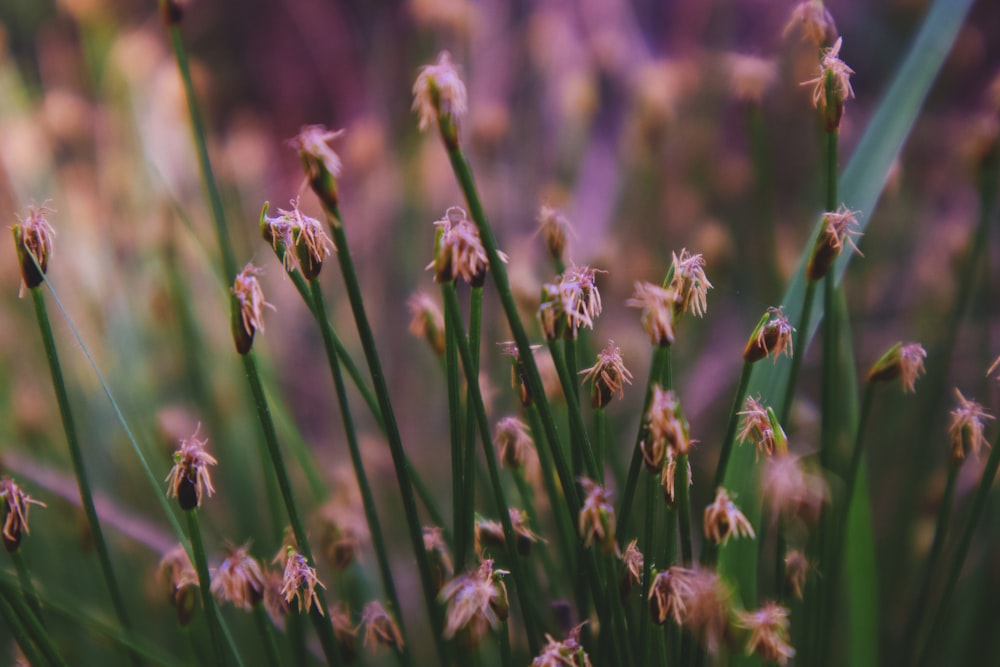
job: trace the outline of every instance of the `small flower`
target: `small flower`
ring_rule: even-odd
[[[342,660],[347,663],[352,663],[356,657],[356,647],[357,629],[353,626],[348,609],[342,602],[334,607],[329,607],[328,611],[335,638],[339,647]]]
[[[298,135],[289,140],[289,144],[298,152],[310,180],[315,179],[321,172],[321,168],[334,178],[339,177],[342,169],[342,163],[338,155],[330,146],[330,142],[343,136],[346,130],[331,131],[321,124],[302,126]]]
[[[924,360],[927,354],[921,344],[913,343],[905,345],[901,343],[895,343],[873,365],[868,372],[868,383],[889,382],[897,377],[901,378],[904,393],[915,393],[915,381],[920,375],[925,373]]]
[[[674,566],[654,577],[648,597],[650,613],[654,622],[661,625],[670,619],[699,637],[709,650],[714,652],[727,632],[729,612],[728,594],[715,573],[708,570],[690,569]]]
[[[661,625],[671,618],[679,625],[683,623],[683,619],[687,611],[687,603],[694,593],[695,587],[693,583],[695,572],[678,566],[672,566],[664,572],[658,573],[652,583],[648,597],[652,618],[655,623]]]
[[[487,559],[482,561],[478,569],[473,572],[462,574],[445,585],[438,598],[447,605],[444,637],[449,640],[461,631],[465,631],[469,643],[474,646],[484,637],[490,628],[497,629],[507,618],[509,613],[507,589],[501,578],[508,572],[501,570],[493,570],[493,560]]]
[[[435,222],[436,227],[434,260],[425,268],[435,270],[435,282],[444,283],[460,278],[474,286],[481,287],[484,283],[489,266],[489,260],[475,224],[469,220],[464,209],[457,207],[449,207],[446,212],[445,217]],[[500,256],[505,262],[505,256]]]
[[[829,42],[837,33],[836,25],[832,16],[825,6],[823,0],[804,0],[795,6],[782,34],[786,36],[794,30],[801,29],[804,40],[810,41],[817,47],[821,47]]]
[[[309,612],[314,602],[320,614],[325,614],[316,592],[316,587],[327,588],[317,577],[315,568],[309,565],[308,560],[291,545],[284,547],[272,561],[276,563],[281,562],[283,567],[281,595],[286,605],[290,605],[293,599],[298,599],[298,610]]]
[[[748,439],[755,443],[757,449],[756,453],[757,459],[762,452],[768,457],[774,455],[776,451],[780,454],[787,454],[787,438],[772,408],[763,405],[752,397],[748,396],[744,403],[744,410],[738,413],[743,417],[741,430],[736,436],[742,445]]]
[[[833,263],[841,253],[845,244],[849,245],[856,253],[861,254],[852,237],[861,235],[856,217],[859,211],[852,211],[841,205],[837,212],[824,212],[821,230],[817,238],[807,266],[807,276],[810,281],[817,281],[826,275]]]
[[[550,635],[546,634],[546,643],[541,652],[531,663],[531,667],[592,667],[592,663],[588,655],[579,642],[579,635],[582,626],[576,626],[563,641],[558,642]]]
[[[24,534],[30,534],[29,523],[30,508],[32,504],[46,507],[45,503],[34,499],[17,485],[13,479],[4,475],[0,480],[0,501],[2,501],[2,535],[4,546],[9,553],[17,550]]]
[[[457,127],[462,117],[466,114],[468,105],[466,89],[447,51],[443,51],[439,55],[436,64],[422,67],[413,87],[414,99],[412,109],[418,113],[419,119],[418,127],[422,131],[434,124],[443,125],[445,133],[443,137],[448,145],[457,147]]]
[[[777,67],[774,60],[760,57],[733,53],[726,56],[724,62],[729,75],[730,91],[734,98],[740,101],[760,105],[764,92],[777,80]]]
[[[178,621],[182,627],[189,623],[199,603],[198,596],[199,581],[198,576],[183,545],[178,544],[163,556],[159,564],[157,575],[158,579],[166,584],[167,598],[176,609]]]
[[[855,72],[838,57],[843,41],[842,36],[834,43],[833,47],[825,50],[820,65],[820,73],[816,78],[805,81],[800,85],[814,85],[812,99],[814,107],[820,110],[823,115],[826,132],[834,132],[839,128],[840,120],[843,114],[844,103],[847,99],[855,97],[850,82],[850,76]],[[828,81],[833,82],[828,87]]]
[[[568,234],[571,229],[570,223],[559,209],[543,205],[540,209],[537,219],[538,229],[544,240],[546,248],[551,258],[555,261],[563,261],[566,247]]]
[[[369,540],[370,536],[365,516],[356,505],[349,500],[334,498],[322,506],[318,514],[318,519],[320,535],[318,551],[332,568],[339,571],[344,570],[359,558],[364,544]]]
[[[548,340],[555,340],[561,334],[569,338],[575,338],[579,329],[583,327],[593,329],[594,321],[602,312],[602,304],[600,294],[596,286],[596,276],[599,271],[588,267],[572,267],[562,274],[556,283],[548,283],[543,286],[541,304],[538,311],[538,315],[543,332]]]
[[[442,527],[423,527],[423,540],[424,548],[428,555],[434,572],[436,589],[440,591],[445,582],[454,575],[454,568],[449,553],[448,547],[444,540]]]
[[[406,303],[412,316],[409,327],[410,333],[418,337],[426,339],[437,356],[442,356],[445,351],[444,317],[439,305],[430,295],[421,291],[413,294]]]
[[[637,546],[637,539],[633,539],[627,546],[624,552],[621,556],[622,570],[620,580],[620,593],[623,598],[627,596],[633,585],[641,583],[644,563],[644,556]]]
[[[675,295],[674,313],[676,317],[682,313],[690,311],[699,317],[703,317],[707,309],[707,291],[713,287],[706,277],[704,270],[705,261],[701,254],[690,255],[686,249],[682,249],[680,255],[672,252],[672,279],[668,287]]]
[[[504,466],[515,469],[524,467],[529,461],[534,452],[534,442],[525,423],[514,417],[505,417],[498,422],[494,431],[494,443],[498,449],[500,461]]]
[[[179,449],[173,455],[174,465],[165,481],[168,482],[168,497],[177,497],[182,510],[190,510],[200,506],[203,494],[211,497],[214,493],[208,466],[217,464],[217,460],[206,452],[207,440],[199,440],[197,431],[189,438],[181,440]]]
[[[484,547],[491,547],[499,549],[506,549],[506,536],[501,522],[480,518],[475,523],[475,541],[477,554],[482,555]],[[528,518],[526,512],[517,508],[509,508],[509,514],[519,553],[526,556],[530,553],[531,545],[537,542],[544,542],[543,538],[528,527],[527,522]]]
[[[511,378],[512,388],[518,391],[520,401],[523,407],[529,407],[534,403],[529,388],[525,364],[514,341],[505,341],[498,344],[501,348],[503,354],[512,357],[511,374]],[[542,346],[534,345],[530,350],[532,354]]]
[[[597,357],[597,362],[594,366],[579,372],[584,376],[584,381],[592,381],[592,407],[597,408],[602,408],[609,403],[616,393],[619,399],[624,398],[623,384],[631,384],[632,375],[625,366],[622,359],[620,347],[616,346],[610,339],[608,344]]]
[[[45,216],[55,211],[45,206],[28,208],[26,220],[18,217],[19,223],[14,225],[12,229],[24,287],[31,289],[41,285],[54,247],[53,240],[55,232]]]
[[[753,363],[768,356],[773,356],[773,360],[776,364],[779,355],[784,352],[790,359],[793,355],[793,347],[792,334],[794,329],[784,315],[781,306],[777,307],[769,307],[755,328],[748,341],[744,351],[744,360],[749,363]]]
[[[610,500],[608,492],[595,482],[587,478],[580,478],[579,481],[586,495],[584,502],[579,514],[578,527],[584,541],[584,546],[588,547],[596,540],[605,551],[613,552],[615,548],[615,531],[616,527],[615,510]]]
[[[262,570],[257,560],[249,554],[249,543],[238,547],[231,546],[229,555],[212,575],[211,592],[222,601],[227,601],[235,606],[249,611],[262,601],[264,593],[264,579]]]
[[[655,383],[645,419],[645,436],[640,444],[645,463],[651,471],[659,471],[663,465],[664,459],[689,452],[691,443],[687,423],[680,411],[680,403],[675,391],[667,390]]]
[[[271,217],[266,215],[267,207],[266,203],[261,215],[261,229],[263,238],[270,243],[276,252],[283,246],[282,262],[286,271],[300,270],[306,279],[311,279],[319,275],[325,258],[330,255],[333,245],[320,221],[302,212],[297,199],[291,201],[292,210],[278,209],[279,216]]]
[[[238,317],[233,319],[233,337],[237,350],[241,355],[249,352],[252,346],[254,336],[257,331],[264,332],[263,310],[265,306],[274,310],[273,305],[265,301],[257,276],[262,270],[255,266],[249,262],[236,277],[231,290],[237,301],[238,307]]]
[[[730,498],[724,488],[719,486],[714,502],[704,509],[704,530],[706,538],[713,540],[717,544],[725,544],[731,536],[755,538],[755,533],[750,522]]]
[[[674,309],[677,299],[675,291],[647,282],[636,282],[633,296],[625,302],[627,306],[642,309],[641,317],[643,326],[649,335],[653,346],[668,347],[674,342]]]
[[[788,552],[784,560],[785,570],[786,586],[788,590],[801,600],[803,596],[806,581],[811,566],[807,558],[803,552],[798,550]]]
[[[383,646],[398,650],[402,648],[404,644],[401,632],[396,622],[389,614],[379,601],[371,601],[365,605],[362,612],[361,625],[365,628],[363,644],[367,647],[372,644]]]
[[[668,449],[665,458],[665,463],[662,467],[661,472],[661,486],[664,492],[665,501],[672,504],[675,500],[678,457],[674,454],[672,450]],[[686,467],[687,483],[689,487],[693,485],[692,467],[689,459]]]
[[[994,419],[981,404],[965,398],[956,387],[955,392],[959,405],[950,412],[950,421],[948,430],[951,446],[951,455],[953,460],[960,461],[964,458],[967,450],[972,452],[974,456],[978,457],[983,446],[990,447],[984,436],[984,420]]]
[[[746,649],[747,655],[756,654],[765,661],[785,665],[796,653],[793,647],[788,643],[789,635],[789,610],[774,602],[767,602],[759,609],[752,612],[737,612],[738,624],[751,632]]]
[[[819,475],[809,472],[803,465],[801,459],[791,456],[776,456],[768,459],[763,469],[761,487],[765,498],[769,501],[774,514],[780,514],[787,519],[796,519],[809,525],[814,525],[819,519],[823,506],[829,499],[829,489],[824,479]]]

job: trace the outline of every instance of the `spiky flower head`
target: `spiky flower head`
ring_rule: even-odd
[[[158,579],[164,583],[166,587],[167,598],[176,609],[179,624],[183,627],[189,623],[199,603],[198,596],[199,581],[198,576],[183,545],[177,544],[163,556],[158,566],[157,575]]]
[[[625,366],[621,354],[621,349],[609,339],[608,345],[597,355],[597,363],[593,366],[580,372],[584,377],[584,381],[592,381],[591,399],[593,408],[602,408],[608,404],[616,394],[619,399],[624,397],[623,384],[631,384],[632,374]]]
[[[289,144],[296,150],[300,158],[310,186],[317,195],[329,213],[336,212],[339,197],[337,181],[343,166],[338,155],[329,145],[331,141],[339,138],[344,134],[344,130],[331,131],[322,125],[309,125],[302,127],[298,135],[290,140]]]
[[[644,556],[637,546],[637,539],[632,539],[621,556],[620,592],[623,598],[628,595],[633,585],[641,583],[644,561]]]
[[[658,384],[654,384],[649,407],[645,416],[645,433],[640,445],[645,464],[652,471],[659,471],[664,463],[665,459],[689,453],[691,443],[688,424],[681,411],[679,399],[675,391],[665,389]]]
[[[411,108],[419,114],[419,129],[422,131],[435,124],[441,128],[443,140],[450,147],[458,147],[458,124],[466,113],[468,106],[466,89],[447,51],[441,51],[435,64],[422,67],[413,87],[414,102]]]
[[[658,573],[652,583],[648,597],[650,613],[654,622],[661,625],[672,619],[675,623],[692,632],[713,653],[726,634],[730,609],[727,591],[713,571],[698,569],[690,569],[674,566],[663,572]]]
[[[264,334],[263,308],[267,307],[274,310],[274,306],[266,301],[257,276],[263,271],[251,263],[247,263],[243,269],[236,277],[231,290],[235,298],[238,308],[233,312],[232,333],[235,345],[239,354],[246,354],[251,350],[255,333],[259,331]]]
[[[869,383],[878,383],[891,381],[898,377],[901,379],[904,393],[915,393],[915,380],[921,375],[925,373],[924,360],[927,354],[923,347],[917,343],[911,343],[904,345],[899,341],[890,347],[870,368],[867,379]]]
[[[785,566],[785,578],[786,590],[791,594],[801,600],[803,597],[806,580],[811,567],[809,560],[801,550],[794,550],[788,552],[784,560]]]
[[[25,218],[18,217],[19,222],[12,227],[13,235],[24,287],[31,289],[40,285],[43,281],[53,249],[53,240],[55,233],[46,216],[55,211],[43,205],[39,207],[30,207]]]
[[[784,37],[796,30],[801,30],[803,40],[811,42],[818,48],[828,44],[837,34],[837,29],[833,17],[826,8],[823,0],[803,0],[794,7],[783,32]]]
[[[435,354],[440,357],[445,353],[445,328],[443,314],[440,307],[435,299],[425,292],[419,291],[410,296],[407,302],[407,306],[411,314],[411,320],[409,326],[410,333],[417,337],[425,339],[430,345]]]
[[[580,478],[579,481],[586,495],[578,519],[578,529],[584,540],[584,546],[588,547],[595,541],[607,552],[612,553],[615,549],[616,515],[609,493],[597,483],[587,478]]]
[[[361,627],[364,627],[364,637],[363,644],[367,647],[371,645],[382,646],[396,650],[402,649],[404,642],[402,634],[396,622],[379,601],[375,600],[367,603],[363,609],[361,619]]]
[[[547,250],[553,261],[559,262],[563,261],[567,244],[568,235],[571,229],[569,221],[559,209],[545,205],[541,205],[537,219],[539,232],[542,236]]]
[[[316,587],[326,588],[324,584],[318,579],[315,568],[310,565],[305,556],[298,552],[294,546],[286,545],[278,553],[272,562],[281,563],[283,569],[281,595],[286,605],[291,605],[292,601],[297,599],[299,612],[309,612],[314,602],[321,615],[325,613],[317,595]]]
[[[660,481],[664,494],[665,501],[672,506],[676,498],[676,488],[678,477],[678,465],[679,457],[674,453],[672,449],[667,449],[664,459],[664,463],[660,471]],[[688,487],[693,486],[692,466],[688,458],[686,468],[686,478]]]
[[[434,572],[436,590],[440,591],[445,582],[455,574],[448,547],[443,537],[443,529],[436,526],[432,527],[424,526],[423,531],[423,543]]]
[[[756,105],[761,103],[764,92],[776,82],[778,73],[776,62],[772,59],[755,56],[733,53],[725,57],[724,63],[729,75],[730,92],[736,100]]]
[[[581,326],[593,329],[595,320],[602,311],[601,297],[596,285],[596,276],[600,271],[587,267],[572,267],[559,276],[556,283],[548,283],[543,286],[541,302],[538,313],[542,330],[547,340],[554,340],[561,336],[575,339]]]
[[[475,223],[469,220],[466,211],[460,207],[449,207],[443,218],[434,223],[437,228],[435,235],[434,258],[425,269],[434,269],[436,282],[445,283],[461,278],[473,286],[482,287],[489,268],[489,260]],[[501,259],[505,261],[505,256],[501,253]]]
[[[731,499],[724,488],[719,487],[713,503],[705,508],[703,523],[705,536],[717,544],[725,544],[731,536],[755,538],[755,533],[751,523]]]
[[[758,323],[751,335],[744,350],[744,361],[752,363],[773,355],[773,360],[776,364],[779,355],[785,353],[790,359],[793,355],[793,344],[792,335],[794,329],[783,313],[782,307],[769,307]]]
[[[528,426],[517,418],[508,416],[501,419],[496,425],[494,431],[494,443],[499,451],[499,457],[502,464],[507,467],[516,469],[525,467],[534,453],[534,442],[528,430]]]
[[[802,459],[789,455],[768,457],[763,469],[761,486],[764,497],[768,500],[775,516],[780,514],[786,521],[796,520],[808,526],[814,525],[818,522],[823,506],[830,498],[828,485],[821,475],[811,472],[803,463]]]
[[[477,554],[482,556],[485,548],[491,547],[496,549],[503,550],[508,546],[502,522],[483,518],[477,517],[474,527],[475,546]],[[545,540],[528,526],[528,516],[525,511],[517,508],[509,508],[508,512],[516,543],[516,548],[520,554],[526,556],[530,553],[532,545],[537,542],[544,542]]]
[[[850,82],[850,76],[855,72],[838,57],[843,41],[842,37],[837,39],[832,47],[824,50],[820,65],[820,71],[818,76],[800,84],[814,86],[812,98],[813,104],[823,115],[825,132],[832,133],[838,130],[844,109],[844,104],[847,99],[854,97],[854,92]]]
[[[5,548],[9,552],[17,551],[24,534],[30,534],[29,523],[30,505],[37,505],[46,507],[45,503],[34,499],[8,476],[2,476],[0,480],[0,504],[2,523],[2,537]]]
[[[847,244],[860,255],[862,254],[856,245],[853,237],[860,236],[862,232],[858,229],[859,225],[856,217],[859,211],[852,211],[842,204],[837,211],[824,213],[820,232],[817,238],[807,265],[806,276],[811,281],[816,281],[824,277]]]
[[[948,431],[951,447],[951,456],[953,461],[960,462],[964,459],[967,452],[971,452],[974,456],[978,457],[983,447],[990,447],[984,436],[985,421],[994,419],[981,404],[975,401],[966,399],[956,387],[955,392],[959,404],[950,411],[950,419]]]
[[[546,634],[546,643],[539,655],[531,662],[531,667],[593,667],[590,658],[583,648],[579,641],[579,636],[582,625],[573,628],[565,639],[557,642],[551,635]]]
[[[333,244],[320,221],[302,212],[297,199],[291,201],[291,210],[278,209],[279,216],[267,217],[268,204],[266,202],[261,212],[260,227],[262,236],[276,252],[280,252],[285,270],[291,272],[298,269],[308,281],[319,275],[324,261],[334,248]]]
[[[707,310],[707,291],[713,287],[708,280],[704,270],[705,262],[704,257],[700,254],[691,255],[686,249],[682,249],[680,255],[672,253],[671,279],[668,287],[675,295],[674,312],[676,316],[689,311],[702,318]]]
[[[339,497],[334,497],[319,509],[317,520],[320,529],[318,552],[334,570],[343,571],[359,558],[364,544],[369,540],[370,535],[366,518],[355,501]]]
[[[490,628],[495,630],[507,619],[509,612],[508,592],[502,578],[507,572],[503,570],[494,570],[492,559],[484,559],[476,570],[460,575],[445,585],[438,598],[447,605],[444,637],[449,640],[461,631],[470,645],[475,646],[486,635]]]
[[[797,653],[789,643],[789,613],[788,609],[774,602],[767,602],[760,608],[751,612],[737,612],[738,625],[751,632],[746,647],[747,655],[757,654],[764,661],[784,665]]]
[[[214,493],[208,466],[217,465],[217,460],[206,452],[207,441],[198,438],[198,430],[189,438],[180,440],[180,446],[173,456],[174,465],[165,481],[168,483],[168,497],[177,497],[181,509],[185,511],[195,509],[201,505],[203,494],[211,497]]]
[[[756,446],[756,456],[758,460],[761,453],[769,457],[775,454],[784,455],[788,452],[787,438],[772,408],[764,405],[749,395],[744,401],[744,409],[738,413],[742,418],[740,431],[736,436],[741,444],[750,439]]]
[[[641,323],[649,335],[652,345],[659,347],[669,347],[674,341],[674,309],[677,301],[677,297],[674,291],[649,282],[636,282],[633,295],[626,302],[627,306],[641,309]]]
[[[221,601],[228,602],[236,607],[249,611],[263,600],[264,590],[264,578],[262,569],[259,563],[249,552],[249,543],[238,547],[230,545],[228,555],[213,574],[211,584],[211,591]]]

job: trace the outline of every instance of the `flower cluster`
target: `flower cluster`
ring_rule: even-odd
[[[276,252],[282,252],[282,260],[285,270],[289,272],[300,270],[305,279],[312,279],[319,274],[326,257],[330,255],[334,246],[320,221],[302,212],[298,200],[293,200],[291,210],[278,209],[279,216],[270,217],[266,215],[267,205],[261,213],[261,234]]]
[[[741,429],[737,436],[740,442],[744,443],[748,439],[755,443],[758,459],[762,452],[766,456],[772,456],[777,452],[782,455],[787,453],[787,438],[772,408],[765,406],[752,397],[747,397],[744,403],[744,409],[737,414],[742,415]]]
[[[474,571],[460,575],[445,585],[439,597],[447,606],[444,636],[448,640],[461,631],[466,632],[471,645],[477,644],[486,634],[490,628],[496,629],[507,619],[509,611],[508,593],[502,578],[508,572],[494,569],[492,560],[488,559],[482,561],[479,567]]]
[[[714,652],[726,634],[729,623],[730,607],[727,592],[716,574],[710,570],[690,569],[674,566],[656,575],[651,585],[648,598],[650,612],[654,622],[661,625],[672,619],[677,624],[687,629],[700,639],[709,650]]]
[[[174,465],[165,481],[168,483],[168,496],[177,498],[182,510],[191,510],[201,505],[203,495],[212,496],[214,492],[208,467],[217,464],[217,460],[206,452],[207,440],[198,439],[197,431],[189,438],[181,440],[179,449],[173,455]]]
[[[843,42],[843,38],[838,38],[832,47],[825,50],[820,63],[820,71],[817,77],[803,82],[802,85],[813,85],[812,103],[823,115],[826,132],[835,132],[839,127],[843,113],[844,103],[847,99],[854,97],[854,92],[850,82],[850,76],[855,72],[838,57]]]
[[[580,631],[582,626],[576,626],[563,641],[557,641],[550,635],[546,634],[546,643],[541,652],[531,663],[531,667],[592,667],[592,662],[580,643],[579,638]]]
[[[645,417],[644,428],[644,436],[640,443],[640,448],[645,464],[651,472],[661,472],[661,482],[667,501],[672,502],[675,496],[675,483],[678,457],[688,454],[692,443],[689,432],[689,427],[680,410],[680,403],[675,392],[664,388],[657,384],[653,388],[650,404]],[[691,484],[690,460],[687,469],[687,481]]]
[[[272,562],[283,564],[281,595],[287,605],[291,604],[292,600],[297,599],[299,612],[310,611],[311,607],[315,603],[320,614],[325,614],[316,591],[316,586],[327,588],[318,578],[314,567],[310,566],[306,558],[291,545],[284,547],[276,556]]]
[[[426,268],[434,270],[436,282],[445,283],[460,278],[474,286],[483,286],[489,267],[489,261],[476,225],[468,219],[466,211],[459,207],[449,207],[446,212],[445,217],[435,222],[436,228],[434,258]],[[501,253],[501,260],[505,258]]]
[[[548,340],[555,340],[561,335],[574,339],[582,326],[593,329],[594,321],[602,312],[602,304],[600,294],[596,286],[596,276],[599,271],[588,267],[572,267],[562,274],[555,283],[548,283],[543,286],[541,304],[538,311],[538,315],[543,333]]]
[[[668,287],[675,295],[674,311],[676,316],[689,311],[702,318],[707,310],[707,291],[713,287],[708,280],[704,270],[705,260],[701,254],[691,255],[686,249],[682,249],[680,255],[672,253],[671,281]]]
[[[615,395],[620,399],[624,397],[623,384],[631,384],[632,374],[625,366],[621,354],[621,349],[610,340],[608,345],[600,352],[595,365],[579,372],[584,376],[584,381],[592,381],[592,407],[597,408],[602,408],[608,404]]]
[[[807,278],[811,281],[816,281],[824,277],[843,250],[845,244],[849,246],[860,255],[861,253],[854,241],[853,237],[862,235],[856,217],[859,211],[852,211],[841,205],[838,210],[824,213],[820,232],[817,238],[808,262],[806,272]]]
[[[994,419],[981,404],[975,401],[966,399],[956,387],[955,392],[959,404],[950,411],[950,421],[948,431],[951,447],[951,455],[953,460],[959,461],[965,458],[966,452],[971,452],[974,456],[978,457],[983,447],[990,447],[984,436],[985,425],[984,420]]]

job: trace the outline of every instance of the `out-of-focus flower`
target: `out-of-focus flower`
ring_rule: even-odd
[[[327,588],[318,578],[314,567],[310,566],[306,558],[291,545],[283,547],[272,562],[283,564],[283,570],[281,594],[286,604],[290,605],[293,599],[297,599],[299,612],[309,612],[314,602],[322,615],[325,611],[319,603],[316,587]]]
[[[948,430],[951,447],[951,456],[953,460],[960,461],[964,458],[967,452],[971,452],[974,456],[978,457],[983,446],[990,447],[984,436],[984,420],[990,420],[994,419],[980,403],[966,399],[956,387],[955,392],[959,404],[950,413],[950,421]]]
[[[543,204],[540,209],[538,216],[538,229],[544,240],[549,255],[554,261],[561,262],[564,258],[568,235],[571,230],[570,223],[560,210]]]
[[[189,623],[199,603],[198,596],[199,581],[198,576],[183,545],[178,544],[164,555],[160,561],[157,573],[157,578],[166,584],[167,598],[176,609],[178,621],[182,627]]]
[[[755,533],[750,522],[730,498],[724,488],[719,487],[713,503],[706,507],[704,514],[704,531],[706,538],[710,539],[717,544],[725,544],[731,536],[755,538]]]
[[[262,570],[257,560],[249,554],[249,545],[245,544],[238,547],[230,546],[230,553],[213,574],[211,586],[212,593],[222,601],[227,601],[237,607],[248,610],[262,601],[264,592],[264,580]]]
[[[238,315],[234,320],[232,328],[234,341],[238,352],[243,355],[250,351],[256,331],[264,332],[263,309],[267,307],[273,310],[274,306],[266,301],[257,277],[262,271],[249,262],[236,277],[231,290],[235,297],[239,306]]]
[[[807,265],[806,275],[809,280],[816,281],[824,277],[843,250],[845,243],[861,256],[861,253],[854,241],[853,237],[862,235],[856,217],[859,211],[851,211],[842,204],[837,211],[824,213],[821,230],[817,238]]]
[[[372,601],[366,604],[362,612],[361,627],[364,627],[364,643],[366,647],[372,645],[383,646],[397,650],[401,649],[404,644],[402,635],[398,625],[379,601]]]
[[[0,503],[2,523],[2,536],[5,548],[9,553],[17,550],[24,534],[30,534],[29,523],[29,513],[31,504],[46,507],[45,503],[34,499],[17,485],[13,479],[4,475],[0,480]]]
[[[756,56],[732,53],[725,56],[724,63],[728,73],[731,93],[737,100],[754,104],[760,104],[764,93],[777,79],[777,65],[773,59],[763,58]]]
[[[621,354],[621,348],[615,345],[613,341],[609,341],[608,345],[599,354],[595,365],[580,372],[584,377],[584,381],[592,381],[592,404],[594,408],[602,408],[609,403],[616,394],[619,399],[624,398],[623,384],[631,384],[632,375],[625,366]]]
[[[904,393],[915,393],[915,382],[920,375],[925,373],[924,360],[927,354],[923,347],[917,343],[904,344],[895,342],[873,365],[868,372],[868,383],[888,382],[900,377]]]
[[[659,347],[669,347],[674,341],[674,310],[677,299],[676,293],[672,290],[647,282],[635,282],[634,295],[625,302],[627,306],[642,309],[641,317],[643,326],[649,335],[653,345]]]
[[[765,661],[784,665],[797,653],[789,643],[789,610],[774,602],[767,602],[761,608],[751,612],[738,612],[738,624],[751,632],[746,647],[747,655],[756,654]]]
[[[501,570],[494,570],[492,559],[485,559],[475,571],[462,574],[445,585],[438,597],[447,605],[444,638],[450,639],[463,630],[470,644],[475,645],[484,637],[490,628],[496,629],[508,618],[509,606],[507,590],[502,578],[508,572]]]
[[[454,136],[444,136],[446,142],[454,141],[457,146],[457,126],[467,112],[468,106],[466,89],[447,50],[439,54],[436,64],[422,67],[413,87],[414,100],[412,107],[419,115],[419,129],[423,131],[432,125],[438,124],[440,119],[446,121],[454,130]]]
[[[421,291],[413,294],[406,303],[412,316],[409,327],[410,333],[427,341],[436,355],[443,356],[445,349],[444,317],[440,307],[437,302],[426,292]]]
[[[811,473],[804,468],[801,459],[791,456],[774,456],[767,460],[763,470],[761,487],[774,512],[788,518],[797,519],[808,525],[814,525],[819,519],[822,508],[829,498],[829,490],[825,481],[820,475]]]
[[[541,652],[531,663],[531,667],[592,667],[591,660],[579,642],[579,635],[582,626],[576,626],[564,640],[558,642],[550,635],[546,634],[546,643]]]
[[[18,217],[19,221],[12,229],[24,287],[34,288],[42,283],[54,248],[53,240],[55,233],[46,216],[54,211],[44,206],[29,208],[25,219]]]
[[[615,511],[608,494],[599,484],[587,478],[580,478],[579,481],[586,495],[578,517],[579,530],[584,540],[584,546],[589,547],[595,540],[605,551],[612,552],[615,548],[615,534],[616,526]]]
[[[690,569],[674,566],[656,576],[652,583],[648,597],[650,613],[654,622],[663,625],[669,618],[699,638],[709,651],[714,652],[726,634],[730,612],[727,592],[716,574],[708,570]]]
[[[757,457],[762,453],[766,456],[772,456],[777,452],[781,454],[787,453],[787,438],[772,409],[762,404],[752,397],[748,396],[745,400],[743,410],[737,413],[742,416],[741,429],[736,438],[742,443],[749,439],[755,444]]]

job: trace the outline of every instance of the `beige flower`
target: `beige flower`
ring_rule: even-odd
[[[717,544],[725,544],[731,536],[755,538],[755,533],[750,522],[730,498],[724,488],[719,487],[713,503],[706,507],[704,514],[704,531],[706,538],[710,539]]]
[[[419,115],[419,129],[423,131],[432,125],[437,124],[439,117],[444,117],[456,126],[468,109],[466,89],[447,51],[441,51],[435,64],[422,67],[413,87],[414,100],[412,107]]]
[[[767,602],[761,608],[751,612],[738,612],[738,621],[740,626],[751,632],[746,649],[747,655],[756,654],[765,661],[784,665],[797,653],[789,643],[789,610],[773,602]]]
[[[614,341],[609,341],[608,345],[599,353],[596,364],[590,368],[580,371],[586,381],[592,381],[592,404],[594,408],[601,408],[608,404],[615,395],[620,399],[624,397],[623,384],[631,384],[632,375],[625,366],[621,354],[620,347],[614,345]]]
[[[461,631],[467,632],[468,639],[474,646],[484,637],[490,628],[497,629],[508,616],[508,594],[502,578],[508,572],[501,570],[494,570],[492,560],[486,558],[475,571],[463,574],[446,584],[438,597],[447,605],[444,637],[448,640]]]
[[[249,611],[263,599],[264,589],[264,579],[261,567],[257,560],[249,554],[249,545],[245,544],[238,547],[230,546],[230,553],[212,575],[211,591],[219,600],[229,602],[235,606]]]
[[[647,282],[636,282],[633,296],[625,302],[627,306],[641,309],[641,323],[649,335],[652,345],[659,347],[669,347],[674,341],[674,310],[677,299],[676,293],[672,290]]]
[[[173,454],[174,465],[165,481],[168,483],[168,497],[177,497],[182,510],[191,510],[201,505],[203,494],[211,497],[214,493],[208,466],[217,464],[217,460],[206,452],[207,440],[199,440],[197,431],[189,438],[181,440],[179,449]]]
[[[285,546],[277,555],[273,561],[283,563],[283,570],[281,594],[286,605],[290,605],[293,599],[297,599],[299,612],[305,611],[309,612],[314,602],[320,614],[324,614],[324,610],[320,603],[315,587],[326,588],[324,584],[318,579],[315,568],[309,565],[307,559],[292,546]]]
[[[2,523],[2,538],[7,551],[12,552],[17,550],[24,534],[30,534],[29,525],[29,514],[31,504],[46,507],[45,503],[34,499],[17,485],[13,479],[4,475],[0,480],[0,504]]]
[[[951,455],[954,460],[963,460],[967,452],[971,451],[974,456],[978,457],[983,446],[990,447],[984,436],[984,420],[990,420],[994,419],[981,404],[965,398],[956,387],[955,392],[959,404],[950,413],[950,421],[948,430],[951,446]]]

